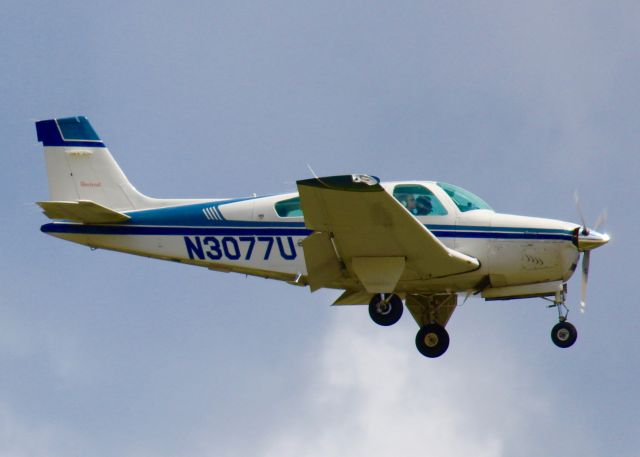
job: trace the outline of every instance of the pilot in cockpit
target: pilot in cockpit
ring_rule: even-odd
[[[407,194],[403,200],[404,200],[404,205],[407,209],[407,210],[413,214],[417,214],[417,206],[415,196],[412,194]]]
[[[420,215],[429,215],[432,211],[432,204],[430,198],[426,196],[418,196],[415,202],[416,210],[413,214]]]
[[[417,197],[413,194],[406,194],[399,197],[399,200],[411,214],[416,215],[429,215],[432,211],[432,204],[428,196],[417,196]]]

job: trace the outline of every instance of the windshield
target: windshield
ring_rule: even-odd
[[[454,185],[440,182],[436,184],[445,191],[457,206],[461,212],[465,212],[469,211],[482,209],[493,210],[484,200],[472,193],[466,190]]]

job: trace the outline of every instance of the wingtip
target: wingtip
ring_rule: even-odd
[[[295,182],[299,186],[306,186],[340,190],[367,192],[383,190],[380,184],[379,178],[370,175],[362,174],[352,174],[350,175],[343,175],[324,177],[317,177],[310,179],[302,180]]]

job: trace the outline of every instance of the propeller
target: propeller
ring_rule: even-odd
[[[584,313],[586,308],[586,298],[591,249],[584,250],[582,258],[581,292],[580,309],[581,313]],[[581,220],[582,227],[580,231],[580,235],[588,236],[590,234],[591,230],[596,231],[598,227],[606,221],[607,215],[607,210],[605,209],[601,212],[593,226],[593,229],[590,230],[587,225],[582,210],[580,203],[578,192],[574,191],[574,198],[577,210]]]
[[[574,200],[576,205],[577,211],[581,220],[582,225],[582,229],[581,232],[586,235],[590,234],[589,233],[589,230],[586,223],[582,209],[580,203],[579,195],[577,189],[574,193]]]
[[[590,251],[586,251],[583,253],[582,264],[582,273],[581,292],[580,309],[581,313],[584,313],[586,308],[586,298],[588,277],[590,258]]]
[[[593,230],[597,230],[601,225],[605,223],[608,216],[608,212],[606,208],[605,207],[596,220],[595,224],[594,222]]]

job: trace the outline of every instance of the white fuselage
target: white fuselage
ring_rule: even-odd
[[[202,266],[221,271],[231,271],[283,280],[305,286],[307,273],[302,242],[311,232],[306,228],[301,214],[283,218],[275,210],[275,203],[297,198],[297,192],[272,196],[234,199],[190,201],[166,207],[125,212],[132,219],[126,223],[90,225],[77,223],[57,222],[44,225],[41,230],[54,236],[89,246]],[[448,247],[479,260],[480,268],[468,273],[432,279],[421,278],[411,271],[405,271],[397,285],[397,292],[449,293],[472,290],[490,286],[495,288],[520,285],[567,281],[575,269],[579,254],[573,238],[577,224],[555,220],[502,214],[487,210],[461,211],[446,193],[434,182],[407,182],[382,184],[390,194],[396,185],[418,184],[427,188],[435,195],[446,209],[446,214],[435,216],[414,216]],[[357,289],[359,285],[351,280],[341,280],[330,286],[342,289]]]

